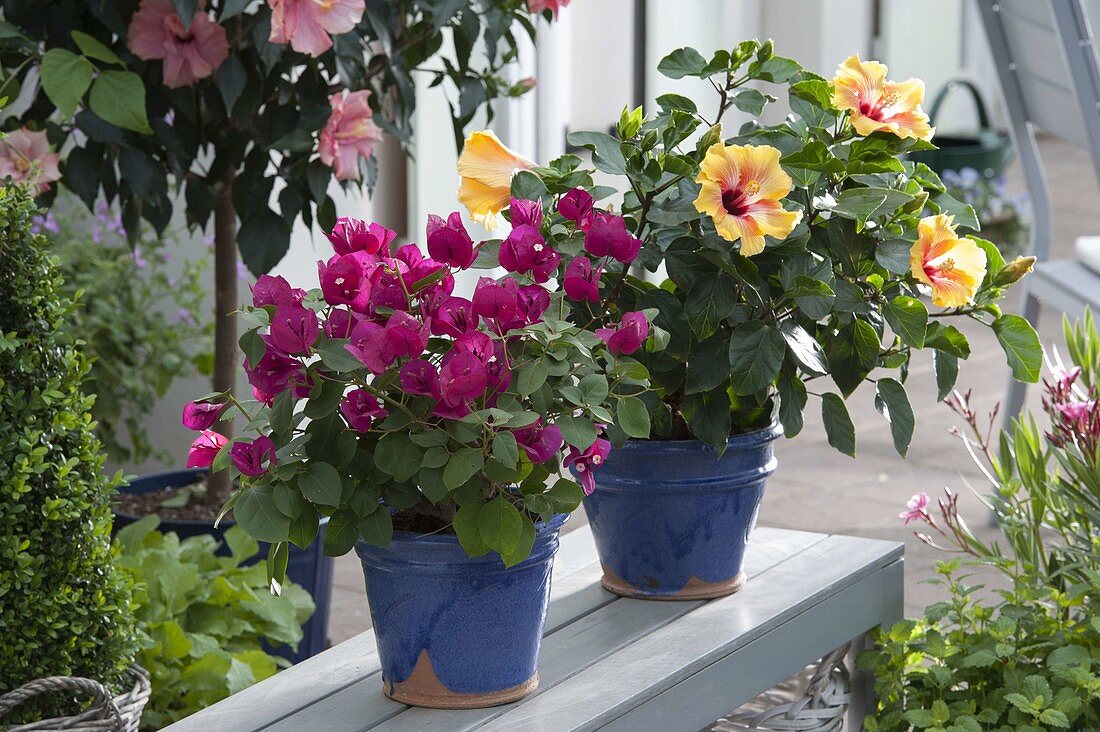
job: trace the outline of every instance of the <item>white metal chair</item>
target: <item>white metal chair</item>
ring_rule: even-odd
[[[1024,289],[1024,317],[1036,325],[1041,303],[1078,318],[1087,306],[1100,311],[1100,275],[1075,260],[1051,260],[1052,211],[1049,191],[1035,137],[1036,129],[1082,148],[1090,155],[1095,169],[1100,176],[1100,68],[1084,0],[977,0],[1004,96],[1012,132],[1033,209],[1032,251],[1038,260],[1035,271],[1021,283]],[[1011,379],[1005,401],[1005,420],[1010,420],[1023,408],[1027,385]]]

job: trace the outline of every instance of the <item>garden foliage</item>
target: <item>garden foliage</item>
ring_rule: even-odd
[[[120,530],[116,539],[120,554],[117,566],[134,582],[134,605],[139,634],[138,663],[150,673],[153,693],[143,715],[143,727],[157,730],[270,676],[289,663],[269,652],[270,648],[285,645],[296,646],[302,636],[301,626],[315,609],[307,591],[291,583],[284,584],[281,597],[270,594],[264,564],[243,565],[260,551],[257,542],[238,527],[231,527],[224,536],[231,555],[217,556],[218,541],[210,534],[180,540],[175,533],[160,533],[157,516],[148,516]]]
[[[129,583],[114,565],[110,541],[111,510],[108,503],[116,481],[100,474],[104,460],[90,414],[92,400],[81,388],[88,366],[85,356],[58,336],[69,304],[63,297],[57,268],[43,237],[32,234],[33,218],[38,211],[27,193],[16,187],[0,187],[0,365],[0,639],[0,693],[46,675],[89,676],[116,688],[136,650]],[[48,714],[59,710],[45,702],[33,708]]]

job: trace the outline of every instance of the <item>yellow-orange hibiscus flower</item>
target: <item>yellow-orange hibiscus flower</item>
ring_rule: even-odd
[[[986,274],[987,260],[985,252],[971,240],[958,238],[953,227],[953,217],[941,214],[922,218],[918,225],[918,238],[911,250],[911,267],[914,278],[931,287],[933,304],[940,307],[961,307],[971,303]]]
[[[924,82],[914,77],[903,82],[886,81],[887,67],[878,61],[861,62],[856,54],[839,66],[833,84],[832,104],[839,109],[849,111],[851,124],[858,134],[866,136],[878,131],[889,132],[901,138],[931,139],[934,133],[927,116],[921,108],[925,91]]]
[[[457,164],[457,170],[461,178],[457,198],[470,212],[472,218],[490,229],[495,228],[497,216],[509,203],[512,177],[517,171],[531,169],[535,164],[504,145],[491,130],[473,132],[467,137]]]
[[[766,234],[780,240],[788,236],[801,219],[801,211],[785,211],[779,201],[793,189],[792,180],[780,166],[780,150],[769,146],[744,146],[716,143],[709,148],[700,166],[700,172],[696,180],[702,187],[694,203],[696,210],[711,217],[720,236],[732,242],[741,239],[740,253],[746,257],[763,252]]]

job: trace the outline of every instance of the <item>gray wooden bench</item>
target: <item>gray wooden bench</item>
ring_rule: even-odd
[[[338,732],[367,730],[416,732],[474,730],[631,730],[697,730],[832,650],[878,626],[900,620],[903,610],[903,546],[898,543],[850,537],[762,528],[755,531],[745,567],[750,579],[741,593],[712,601],[650,602],[618,598],[599,587],[600,569],[590,531],[585,526],[562,537],[561,548],[555,562],[552,595],[540,662],[541,687],[531,696],[514,704],[481,710],[443,711],[410,708],[383,697],[373,631],[368,631],[167,728],[173,732],[209,732],[257,730],[276,732]],[[852,706],[869,699],[867,679],[856,678]]]

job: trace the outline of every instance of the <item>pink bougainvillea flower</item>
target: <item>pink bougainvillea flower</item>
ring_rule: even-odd
[[[848,111],[850,123],[857,133],[864,136],[881,131],[903,138],[931,139],[936,131],[929,125],[929,117],[921,108],[925,91],[924,82],[914,77],[903,82],[892,82],[885,79],[889,69],[878,61],[861,62],[858,55],[853,55],[841,64],[833,81],[832,103],[838,109]]]
[[[392,341],[384,327],[369,321],[360,321],[353,328],[347,345],[344,348],[375,374],[383,374],[396,358]]]
[[[186,428],[196,431],[203,431],[212,427],[217,422],[228,403],[197,402],[193,401],[184,405],[182,416],[182,423]]]
[[[266,473],[269,467],[276,464],[275,445],[269,437],[261,435],[250,442],[244,440],[235,442],[230,449],[230,457],[233,464],[242,474],[253,477]]]
[[[333,339],[344,339],[349,337],[354,324],[354,320],[350,312],[341,308],[336,308],[331,311],[328,316],[323,325],[323,329],[327,337]]]
[[[292,288],[285,278],[281,276],[274,276],[265,274],[260,276],[252,287],[253,303],[254,307],[277,306],[300,306],[305,296],[305,291],[299,288]]]
[[[211,76],[228,57],[228,43],[225,29],[206,13],[201,2],[191,20],[189,29],[185,27],[171,0],[143,0],[129,25],[127,41],[130,50],[139,58],[146,60],[163,60],[163,77],[166,87],[175,88],[194,85],[197,81]]]
[[[208,429],[203,431],[192,443],[189,449],[186,468],[209,468],[218,454],[228,441],[226,437],[214,431]]]
[[[439,216],[432,214],[428,216],[426,232],[427,249],[432,258],[464,270],[471,265],[475,257],[473,242],[465,228],[458,212],[454,212],[445,220]]]
[[[927,507],[930,502],[930,497],[925,492],[919,492],[911,497],[906,505],[906,510],[899,514],[899,518],[903,519],[906,526],[913,520],[923,520],[928,516],[927,511]]]
[[[291,306],[278,306],[271,319],[268,343],[286,354],[302,354],[308,352],[316,341],[319,334],[319,325],[316,313],[308,308]]]
[[[637,256],[641,244],[640,240],[630,234],[623,217],[609,213],[599,212],[592,216],[585,238],[585,250],[597,258],[609,256],[625,264],[632,262]]]
[[[563,439],[560,429],[555,425],[546,425],[540,417],[536,422],[528,426],[513,430],[513,434],[518,444],[525,452],[532,463],[540,464],[548,461],[560,450],[563,444]]]
[[[931,288],[933,304],[940,307],[962,307],[972,302],[985,277],[987,264],[986,252],[970,239],[958,238],[953,225],[953,217],[943,214],[921,218],[918,224],[918,238],[911,250],[911,270],[914,277]]]
[[[441,400],[450,407],[456,407],[466,405],[484,394],[489,384],[489,377],[486,364],[475,352],[452,350],[444,358],[439,373],[439,391]]]
[[[512,321],[517,317],[519,292],[518,283],[513,278],[503,278],[499,282],[489,277],[481,277],[476,285],[472,301],[473,312],[475,316],[506,323]]]
[[[550,307],[550,292],[543,287],[536,284],[520,286],[517,300],[518,312],[523,325],[530,325],[541,321],[544,314]]]
[[[348,392],[340,402],[340,410],[351,428],[360,432],[365,432],[369,431],[374,422],[382,420],[388,415],[388,411],[384,409],[378,399],[365,389],[360,388]]]
[[[567,266],[563,280],[563,287],[568,297],[577,301],[587,300],[593,302],[598,302],[600,298],[599,285],[602,268],[594,265],[587,257],[579,256],[571,260]]]
[[[528,11],[532,14],[539,14],[548,9],[552,12],[553,17],[557,19],[560,9],[568,6],[571,0],[527,0]]]
[[[330,98],[331,114],[320,135],[318,152],[322,163],[332,168],[337,180],[360,180],[359,158],[370,158],[374,148],[382,139],[382,131],[372,119],[373,113],[368,102],[370,95],[368,89],[350,92],[344,91],[333,94]]]
[[[591,194],[581,188],[574,188],[562,196],[557,205],[558,212],[565,218],[571,221],[581,230],[587,230],[591,222],[593,215],[594,200]]]
[[[371,300],[372,288],[369,267],[373,266],[368,260],[369,256],[362,252],[355,252],[347,255],[335,255],[326,262],[318,262],[320,287],[325,301],[331,305],[348,305],[354,312],[365,313]]]
[[[532,227],[537,230],[541,230],[543,219],[543,209],[541,200],[516,199],[512,198],[509,206],[510,222],[513,227],[524,225]]]
[[[403,357],[418,358],[423,352],[430,336],[430,322],[423,322],[404,311],[396,311],[385,324],[385,331],[392,351],[395,357]]]
[[[563,461],[563,467],[572,467],[586,495],[590,495],[596,490],[594,471],[600,467],[609,455],[611,448],[610,441],[598,437],[595,442],[584,451],[580,451],[576,447],[570,446],[569,453]]]
[[[630,355],[639,349],[648,337],[649,329],[649,322],[642,311],[626,312],[617,327],[613,329],[603,328],[596,330],[596,334],[605,341],[610,352],[614,355]]]
[[[396,232],[376,223],[369,223],[360,219],[348,217],[339,217],[327,237],[333,246],[335,253],[343,255],[358,251],[362,251],[371,254],[376,254],[380,251],[385,252],[390,244],[396,236]]]
[[[450,296],[446,298],[438,305],[431,319],[431,327],[433,335],[447,335],[456,337],[476,329],[477,325],[477,318],[473,314],[471,301],[461,297]]]
[[[263,356],[254,366],[245,360],[245,370],[250,384],[271,398],[284,391],[294,381],[300,382],[302,367],[300,362],[272,348],[267,348]]]
[[[547,244],[539,230],[525,223],[514,227],[508,236],[501,244],[499,255],[500,265],[511,272],[525,274],[530,273],[536,282],[546,282],[556,270],[560,261],[560,255]]]
[[[740,241],[740,253],[744,256],[753,256],[765,250],[765,235],[782,240],[790,234],[801,219],[801,211],[786,211],[779,201],[793,190],[793,181],[780,165],[781,151],[768,145],[725,145],[719,142],[709,148],[700,166],[700,172],[696,180],[702,186],[694,204],[696,210],[710,216],[719,236],[731,242]]]
[[[23,183],[31,187],[36,196],[48,191],[50,184],[62,178],[59,169],[60,154],[51,152],[46,131],[32,131],[25,128],[21,128],[6,134],[0,141],[0,179],[10,177],[14,183]]]
[[[419,396],[439,397],[439,373],[435,366],[430,362],[424,359],[417,359],[405,363],[401,368],[399,374],[399,382],[402,389],[407,393]]]
[[[498,215],[510,202],[511,181],[514,174],[521,170],[530,170],[535,164],[504,145],[491,130],[472,132],[466,139],[457,163],[457,171],[460,177],[459,200],[469,211],[473,219],[489,229],[495,228],[498,222]]]
[[[331,36],[351,32],[360,21],[365,11],[365,0],[266,0],[272,11],[270,42],[281,44],[289,43],[294,50],[316,58],[333,46]]]

